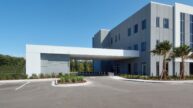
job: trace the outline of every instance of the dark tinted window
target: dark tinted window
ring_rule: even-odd
[[[138,50],[138,44],[135,44],[134,46],[134,50]]]
[[[142,42],[141,45],[141,49],[142,53],[144,51],[146,51],[146,42]]]
[[[129,28],[128,31],[128,36],[131,36],[131,28]]]
[[[163,20],[163,27],[165,28],[169,28],[169,19],[165,18]]]
[[[185,13],[180,13],[180,43],[181,45],[185,44]]]
[[[193,50],[193,15],[190,15],[190,46]]]
[[[137,33],[138,31],[138,25],[137,23],[134,27],[134,33]]]
[[[147,26],[146,21],[147,20],[143,20],[142,23],[142,30],[146,29]]]
[[[156,17],[156,27],[160,27],[160,18],[158,17]]]

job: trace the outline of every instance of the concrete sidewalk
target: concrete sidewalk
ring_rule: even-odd
[[[0,80],[0,84],[3,83],[15,83],[28,82],[41,82],[54,81],[60,79],[58,78],[47,78],[43,79],[27,79],[13,80]]]
[[[177,83],[179,84],[182,83],[180,84],[185,83],[192,83],[193,85],[193,80],[172,80],[168,81],[170,80],[165,81],[159,80],[150,80],[136,79],[129,79],[117,76],[110,76],[110,78],[118,80],[124,80],[136,82],[140,82],[153,83]]]

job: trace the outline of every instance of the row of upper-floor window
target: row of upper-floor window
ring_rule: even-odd
[[[145,30],[147,27],[147,20],[145,19],[141,21],[141,30]],[[134,34],[138,33],[139,29],[139,25],[137,24],[136,23],[133,27],[133,32]],[[132,34],[132,28],[130,28],[132,27],[128,28],[128,36],[131,36]]]
[[[146,42],[141,42],[141,50],[139,51],[143,52],[146,51],[147,47]],[[132,49],[132,46],[130,46],[126,49],[131,50],[139,50],[139,45],[138,44],[134,44]]]
[[[163,18],[163,28],[168,29],[169,27],[169,19],[167,18]],[[156,17],[156,27],[160,27],[160,20],[161,18],[160,17]]]
[[[120,33],[117,35],[115,35],[114,39],[112,36],[110,40],[111,46],[113,43],[113,42],[117,43],[115,42],[120,41],[121,38]]]
[[[169,19],[167,18],[163,18],[163,28],[169,28]],[[145,19],[141,21],[141,30],[145,30],[147,27],[147,20]],[[112,45],[114,41],[115,42],[118,42],[116,41],[120,40],[120,34],[116,35],[115,35],[114,39],[112,36],[110,41]],[[135,24],[133,28],[133,32],[134,34],[138,33],[139,29],[139,25],[137,24]],[[156,17],[156,27],[160,27],[160,17]],[[132,28],[130,28],[132,27],[128,28],[128,36],[131,36],[132,34]]]
[[[169,19],[167,18],[163,18],[163,28],[169,29],[167,28],[169,28]],[[142,28],[141,26],[142,30],[143,30],[147,28],[147,21],[145,20],[143,20],[141,24]],[[160,27],[160,17],[156,17],[156,27]],[[134,34],[138,32],[138,24],[135,24],[133,30],[133,32]],[[128,28],[128,36],[131,36],[132,34],[132,28]]]
[[[116,34],[114,38],[112,36],[110,42],[111,40],[111,44],[113,44],[113,42],[118,42],[116,41],[120,40],[120,32],[117,36]],[[145,18],[141,23],[141,29],[144,30],[147,28],[147,22]],[[134,26],[133,33],[137,33],[139,30],[138,24],[135,24]],[[130,36],[132,32],[131,28],[129,28],[128,31],[128,36]]]
[[[180,13],[180,21],[185,21],[186,14],[184,13]],[[190,23],[193,23],[193,15],[190,14],[189,17]],[[188,15],[187,14],[187,16],[188,16]]]

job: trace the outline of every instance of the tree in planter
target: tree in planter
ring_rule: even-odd
[[[181,45],[180,47],[174,48],[173,55],[174,57],[178,57],[181,58],[180,71],[180,79],[185,79],[185,77],[184,72],[185,74],[184,68],[184,64],[185,62],[184,61],[189,58],[193,59],[193,54],[191,54],[192,49],[188,46],[186,45]]]
[[[154,55],[164,56],[163,57],[163,62],[162,66],[163,66],[161,75],[161,79],[162,79],[166,80],[168,76],[168,73],[166,69],[166,63],[169,58],[170,58],[171,50],[172,46],[169,41],[165,41],[161,42],[157,44],[155,49],[151,51]]]

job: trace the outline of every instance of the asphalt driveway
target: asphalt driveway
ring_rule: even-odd
[[[135,82],[112,79],[108,77],[90,77],[86,79],[91,80],[92,84],[91,85],[76,87],[59,88],[51,86],[51,82],[27,82],[4,84],[0,84],[0,108],[193,108],[193,84],[171,84],[155,83],[151,83]]]

